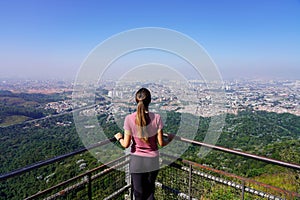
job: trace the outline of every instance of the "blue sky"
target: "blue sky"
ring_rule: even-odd
[[[267,78],[300,78],[300,0],[205,0],[185,1],[181,0],[165,1],[131,1],[101,0],[97,1],[61,0],[48,0],[6,1],[2,0],[0,4],[0,23],[1,27],[0,38],[0,77],[66,78],[74,79],[80,66],[91,50],[104,40],[115,34],[130,29],[144,27],[162,27],[176,30],[189,36],[203,46],[217,65],[224,78],[258,77]]]

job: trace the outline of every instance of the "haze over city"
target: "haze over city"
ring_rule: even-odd
[[[218,67],[221,75],[224,79],[247,78],[292,79],[299,79],[300,65],[300,1],[294,0],[281,1],[277,0],[267,1],[240,1],[234,0],[222,1],[145,1],[40,1],[28,0],[30,1],[0,1],[0,22],[1,26],[0,49],[0,79],[13,78],[53,79],[53,78],[74,80],[81,65],[93,49],[102,42],[116,34],[131,29],[146,27],[160,27],[175,30],[188,36],[202,46]],[[182,63],[178,62],[173,64],[179,65]],[[129,65],[131,60],[127,59]]]

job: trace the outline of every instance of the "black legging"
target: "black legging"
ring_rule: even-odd
[[[130,160],[130,169],[132,180],[133,187],[133,191],[135,198],[135,200],[154,200],[155,185],[155,181],[158,174],[159,164],[159,158],[157,157],[152,158],[150,157],[143,157],[131,155]]]
[[[155,182],[158,172],[159,171],[152,171],[154,172],[140,173],[133,173],[131,174],[133,186],[133,191],[135,199],[136,200],[154,200],[155,186]]]

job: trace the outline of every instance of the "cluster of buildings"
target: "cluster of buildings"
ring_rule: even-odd
[[[227,102],[226,106],[231,110],[237,110],[249,108],[256,110],[262,110],[270,112],[283,113],[289,113],[300,116],[300,81],[255,81],[250,81],[236,82],[226,83],[227,88],[225,90],[227,98]]]
[[[151,109],[155,111],[174,111],[187,113],[207,117],[217,115],[223,113],[231,113],[236,114],[240,111],[245,109],[260,110],[279,113],[289,113],[300,116],[300,80],[243,80],[225,81],[222,85],[195,80],[180,81],[164,80],[166,81],[146,82],[123,82],[122,84],[111,81],[106,81],[100,86],[100,90],[108,91],[104,94],[101,94],[104,98],[95,102],[98,105],[82,110],[84,115],[91,115],[105,113],[110,115],[109,119],[113,119],[113,115],[124,115],[134,111],[136,106],[134,96],[135,92],[141,87],[145,87],[151,90],[152,98]],[[72,91],[73,87],[72,83],[60,81],[10,80],[0,82],[0,90],[7,90],[15,92],[39,92],[43,93]],[[47,103],[44,107],[46,109],[54,109],[58,113],[63,113],[89,105],[84,102],[74,103],[71,98],[67,100]]]
[[[300,81],[288,81],[284,80],[280,81],[271,81],[243,80],[241,81],[237,81],[225,82],[221,88],[214,88],[213,84],[209,84],[210,88],[202,81],[192,81],[187,84],[185,84],[178,82],[167,81],[159,83],[154,83],[145,85],[152,91],[152,100],[151,109],[154,109],[189,113],[206,117],[224,113],[230,113],[237,114],[239,111],[248,109],[255,110],[262,110],[270,112],[283,113],[289,113],[300,116]],[[119,85],[109,90],[108,95],[112,100],[114,109],[118,113],[122,112],[127,113],[129,108],[131,109],[135,109],[134,98],[134,91],[136,91],[136,85],[142,85],[142,83],[132,83],[132,85],[129,84],[121,86]]]
[[[73,100],[63,100],[65,101],[60,101],[47,103],[44,107],[46,109],[50,109],[54,110],[58,113],[61,113],[71,111],[74,107],[72,101]]]

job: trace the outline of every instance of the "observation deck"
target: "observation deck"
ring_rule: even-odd
[[[166,154],[161,154],[160,157],[161,164],[172,162],[161,169],[156,181],[156,189],[155,193],[156,199],[241,199],[269,199],[273,200],[290,199],[300,199],[300,194],[294,191],[290,191],[251,179],[240,176],[185,159],[179,158],[174,161],[174,157]],[[26,193],[18,194],[18,188],[11,188],[12,193],[8,194],[0,191],[0,199],[13,199],[17,196],[23,196],[23,199],[29,200],[36,199],[44,199],[48,200],[57,199],[87,200],[98,199],[134,199],[132,195],[131,178],[129,172],[129,156],[125,155],[114,160],[109,163],[106,163],[55,184],[43,189],[37,188],[35,193]],[[114,138],[99,142],[88,148],[84,148],[67,154],[56,157],[4,174],[0,176],[0,186],[6,183],[6,181],[19,181],[21,177],[33,175],[35,170],[42,170],[46,167],[54,163],[62,162],[69,158],[83,153],[91,149],[106,145],[111,142],[115,142]],[[300,165],[281,161],[259,156],[252,154],[200,142],[176,136],[174,139],[185,143],[189,143],[196,147],[202,146],[234,155],[274,165],[280,166],[295,173],[300,173]],[[33,186],[29,185],[22,185],[22,187],[29,188]]]

